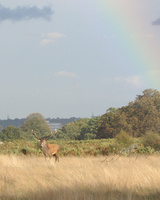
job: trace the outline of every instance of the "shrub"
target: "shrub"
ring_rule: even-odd
[[[121,146],[119,147],[125,148],[129,146],[134,143],[134,141],[132,137],[123,130],[121,130],[119,134],[117,134],[115,138],[116,139],[116,143],[117,143]]]
[[[138,154],[153,154],[155,152],[154,149],[149,146],[145,147],[144,147],[143,143],[142,145],[138,146],[137,150],[136,150]]]
[[[147,131],[143,137],[142,136],[142,141],[144,145],[144,147],[150,147],[157,151],[160,151],[160,136],[159,134],[152,131]]]

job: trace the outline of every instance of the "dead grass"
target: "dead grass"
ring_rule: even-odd
[[[54,159],[45,161],[44,157],[35,157],[13,156],[0,155],[0,199],[3,200],[26,200],[54,200],[107,200],[105,199],[114,200],[155,200],[159,200],[160,192],[160,157],[156,156],[151,156],[146,159],[145,157],[138,157],[138,160],[133,157],[121,157],[114,162],[101,162],[105,157],[88,157],[84,158],[72,157],[61,157],[60,162],[55,164]]]

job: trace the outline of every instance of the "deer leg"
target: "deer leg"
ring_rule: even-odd
[[[44,155],[45,159],[46,162],[46,155]]]
[[[55,162],[58,161],[59,163],[59,159],[58,154],[55,154]]]

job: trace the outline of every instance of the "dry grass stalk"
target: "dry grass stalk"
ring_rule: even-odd
[[[112,163],[105,162],[101,164],[102,157],[88,157],[84,158],[72,157],[62,157],[61,162],[55,164],[53,160],[47,159],[45,163],[44,157],[24,157],[0,155],[0,199],[9,200],[7,199],[16,200],[24,199],[29,200],[42,200],[46,199],[50,200],[54,199],[55,200],[107,200],[105,199],[114,200],[133,200],[150,199],[159,200],[160,190],[159,186],[160,184],[160,157],[149,156],[147,160],[145,157],[138,157],[137,161],[134,157],[120,157],[119,159]]]

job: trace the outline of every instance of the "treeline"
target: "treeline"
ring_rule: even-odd
[[[0,120],[0,130],[1,130],[9,126],[19,127],[24,124],[24,123],[26,119],[27,118],[17,119],[19,118],[11,119],[7,118],[9,119],[4,120]],[[62,125],[66,125],[67,123],[74,122],[74,121],[79,119],[81,118],[72,117],[70,118],[47,118],[46,120],[50,123],[62,123]]]
[[[87,119],[81,119],[72,123],[68,124],[61,129],[56,136],[56,139],[62,138],[67,140],[68,139],[74,139],[78,140],[85,139],[93,139],[112,138],[117,137],[115,136],[121,132],[124,132],[133,137],[140,137],[148,133],[148,132],[158,134],[160,135],[160,94],[157,90],[151,89],[147,89],[142,92],[142,95],[137,95],[134,101],[131,102],[126,106],[119,108],[109,108],[104,115],[95,118]]]
[[[0,120],[0,130],[2,130],[2,129],[7,127],[10,126],[18,127],[23,124],[26,119],[24,118],[20,119],[16,118],[17,119],[12,119]]]
[[[156,90],[151,89],[147,89],[142,92],[144,94],[136,96],[135,101],[129,103],[128,105],[118,109],[111,108],[107,110],[107,112],[99,119],[97,137],[100,138],[112,138],[114,137],[122,130],[126,132],[130,135],[135,137],[139,137],[144,135],[145,134],[149,131],[151,131],[160,134],[160,93]]]
[[[85,140],[94,139],[111,138],[115,138],[118,134],[123,133],[124,136],[126,132],[130,137],[142,137],[145,135],[151,136],[157,138],[155,141],[160,140],[160,94],[157,90],[151,89],[147,89],[142,92],[142,95],[137,95],[134,101],[128,103],[128,105],[120,108],[109,108],[104,115],[98,117],[78,119],[67,124],[60,129],[58,131],[55,135],[53,135],[52,139],[63,140]],[[46,121],[42,115],[38,113],[33,113],[27,117],[23,124],[17,128],[12,126],[7,127],[0,132],[0,139],[3,140],[19,139],[32,140],[34,139],[32,135],[32,129],[36,132],[38,137],[43,137],[51,132],[51,128]]]
[[[75,122],[73,121],[78,120],[81,118],[72,117],[70,118],[47,118],[45,119],[51,123],[62,123],[62,125],[65,125],[71,122]]]

